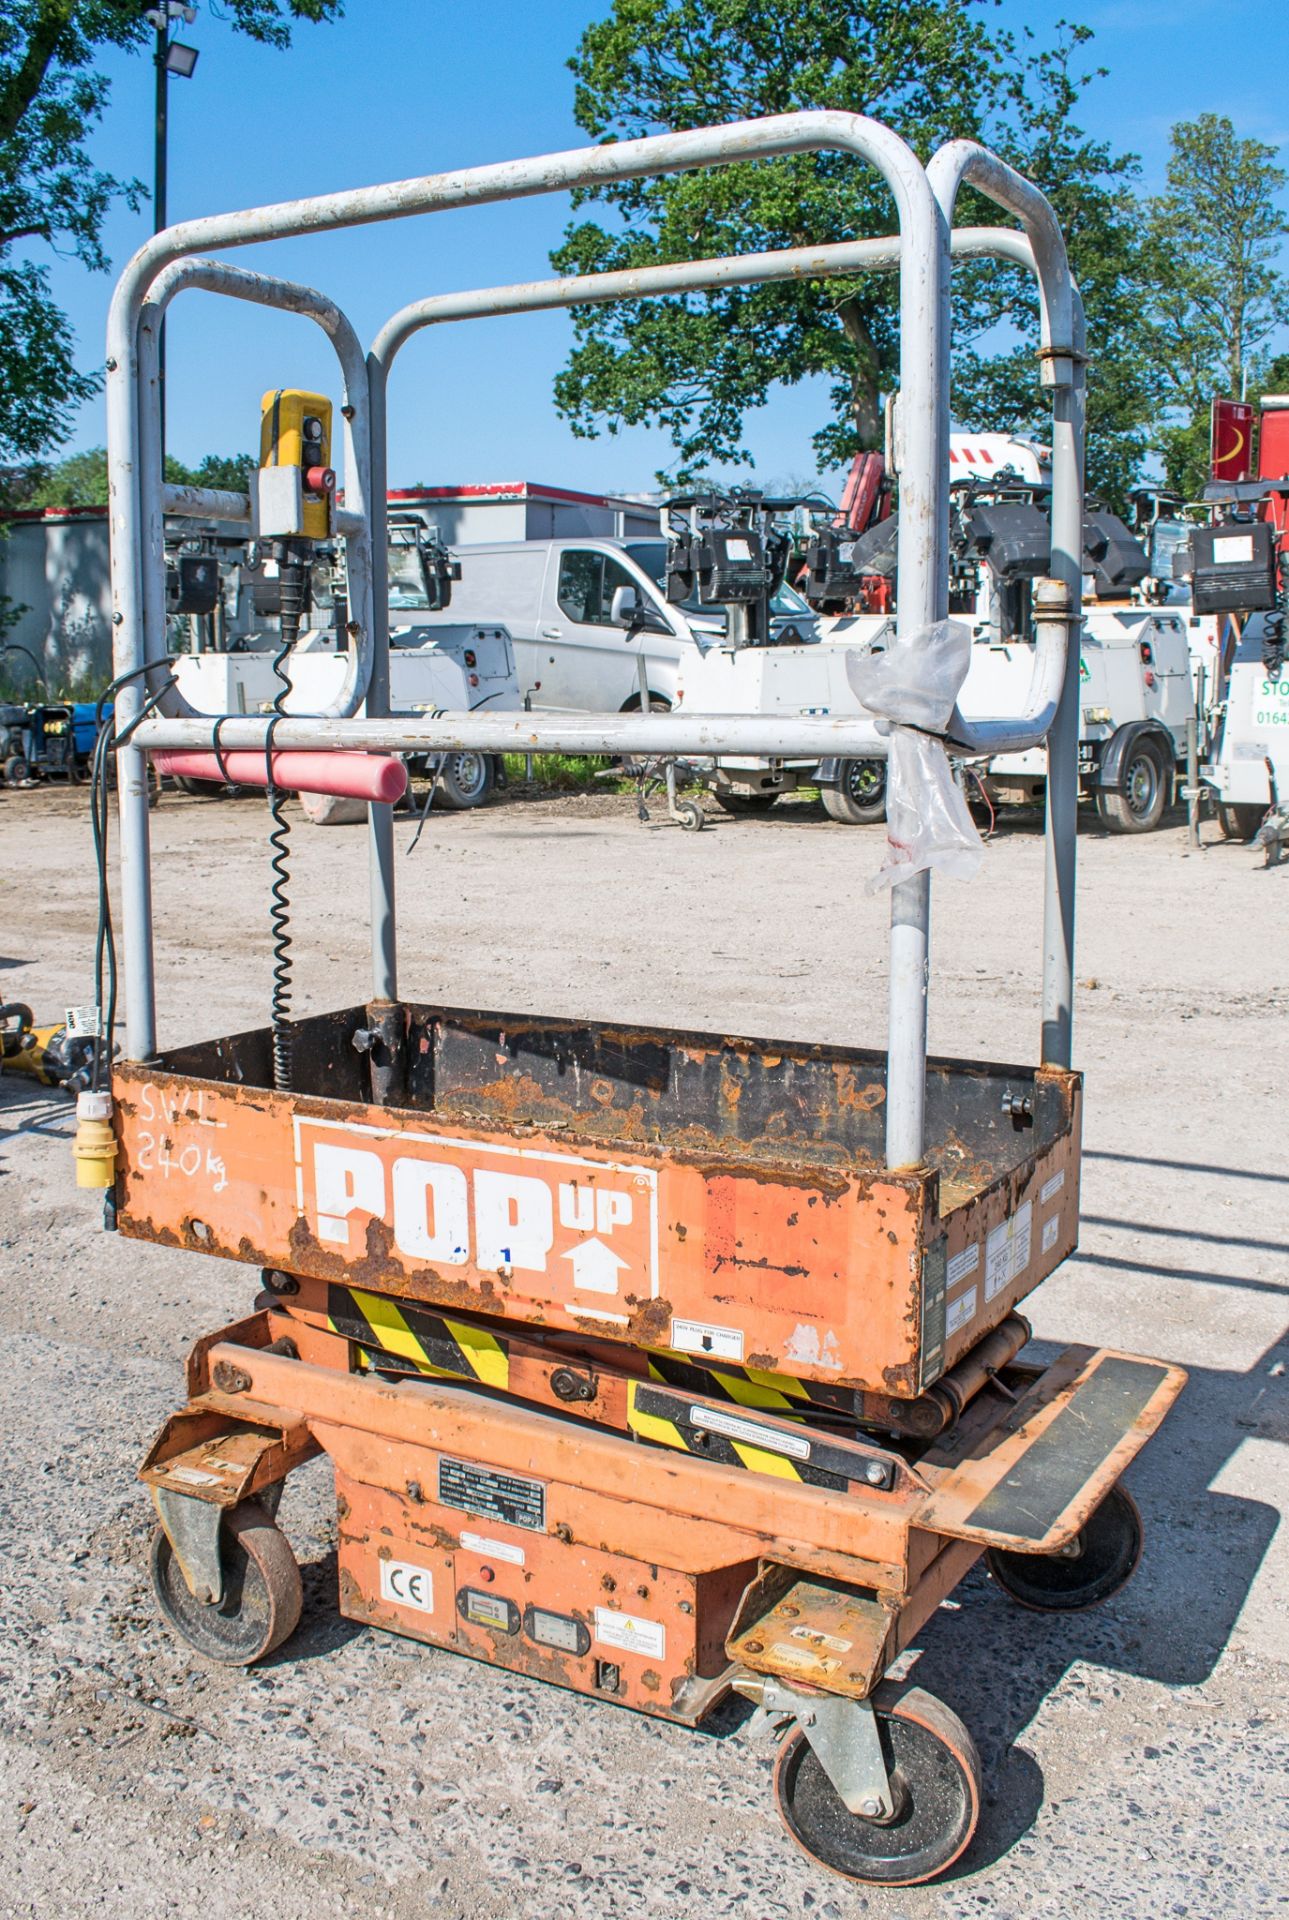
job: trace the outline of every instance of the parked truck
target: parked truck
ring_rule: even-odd
[[[1146,544],[1121,519],[1093,501],[1086,515],[1084,620],[1080,653],[1080,778],[1106,828],[1123,834],[1157,827],[1184,771],[1188,722],[1195,718],[1190,631],[1184,592],[1152,576],[1152,551],[1163,539]],[[1033,580],[1047,572],[1051,539],[1046,513],[1049,459],[1046,448],[1018,436],[954,432],[950,442],[952,533],[951,613],[972,627],[972,661],[958,704],[968,719],[997,710],[997,703],[1020,700],[1029,681],[1035,645],[1029,599]],[[996,756],[971,772],[991,806],[1028,805],[1042,800],[1046,776],[1045,751]],[[824,621],[827,639],[845,645],[881,646],[894,627],[893,618],[860,613]],[[870,528],[855,564],[873,566],[877,578],[894,579],[894,521]],[[870,809],[884,800],[882,765],[864,768]]]
[[[1203,782],[1211,789],[1222,831],[1230,838],[1249,839],[1266,827],[1278,843],[1284,838],[1289,797],[1289,508],[1289,396],[1266,396],[1261,401],[1256,468],[1248,457],[1232,472],[1215,456],[1214,471],[1229,470],[1206,489],[1207,524],[1192,528],[1189,546],[1190,591],[1196,613],[1214,620],[1219,630],[1209,677],[1210,697],[1205,701]],[[1219,408],[1236,404],[1216,402],[1215,426]]]

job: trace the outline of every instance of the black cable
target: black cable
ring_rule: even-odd
[[[126,743],[139,723],[154,709],[163,693],[176,683],[173,674],[143,702],[139,714],[117,741],[114,712],[109,720],[103,711],[108,700],[127,684],[170,662],[153,661],[114,677],[95,702],[95,742],[91,757],[90,790],[91,821],[98,880],[98,912],[94,957],[95,1004],[99,1017],[91,1075],[92,1090],[100,1091],[114,1052],[114,1032],[118,985],[117,963],[108,878],[108,822],[110,814],[109,764],[118,746]],[[106,959],[108,992],[104,1021],[103,974]]]
[[[268,804],[273,826],[268,839],[271,849],[270,928],[273,959],[270,1019],[275,1090],[290,1090],[292,1077],[293,1036],[290,1022],[292,962],[290,941],[289,864],[290,823],[286,815],[286,797],[273,780],[272,745],[275,732],[286,712],[285,702],[292,686],[284,665],[299,637],[306,590],[304,561],[287,546],[279,556],[280,579],[279,616],[280,645],[273,659],[273,671],[279,683],[265,737],[265,759]]]

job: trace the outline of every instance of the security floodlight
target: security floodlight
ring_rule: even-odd
[[[192,77],[199,55],[199,50],[176,41],[171,41],[166,48],[165,59],[166,72],[185,78]]]

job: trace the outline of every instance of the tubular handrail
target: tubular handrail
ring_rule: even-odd
[[[735,754],[820,758],[837,757],[885,758],[889,747],[869,716],[808,714],[789,716],[677,712],[597,714],[551,710],[521,713],[477,711],[356,718],[286,715],[274,725],[274,747],[325,751],[344,747],[420,754],[458,751],[700,756]],[[175,719],[143,720],[135,736],[146,750],[210,748],[212,719],[187,716]],[[234,715],[219,721],[220,749],[265,749],[267,715]]]
[[[1044,639],[1060,635],[1060,620],[1040,625],[1027,709],[1038,723],[1044,721],[1047,760],[1042,1005],[1042,1063],[1069,1068],[1073,1049],[1074,934],[1079,772],[1079,643],[1082,621],[1082,548],[1085,427],[1085,318],[1055,214],[1037,189],[973,142],[954,142],[939,150],[928,165],[928,177],[944,220],[951,225],[957,193],[965,181],[1001,202],[1023,219],[1040,282],[1044,347],[1043,370],[1053,388],[1051,537],[1050,572],[1066,586],[1068,612],[1059,675],[1056,671],[1058,647]],[[1008,736],[978,721],[973,728],[956,710],[951,720],[987,751],[1002,752],[1038,743],[1024,734]]]
[[[357,333],[341,309],[327,296],[310,286],[252,272],[227,262],[188,256],[163,269],[155,278],[141,312],[138,330],[139,385],[142,397],[159,382],[159,332],[169,302],[182,290],[198,289],[303,315],[315,321],[334,345],[342,373],[345,444],[346,512],[337,516],[339,533],[345,538],[351,647],[341,688],[328,711],[349,716],[361,705],[370,678],[372,646],[373,555],[368,504],[371,494],[370,407],[365,361]],[[158,407],[142,404],[139,409],[139,539],[144,659],[161,662],[166,650],[163,555],[166,488],[163,483]],[[252,517],[249,495],[183,489],[171,510],[210,512],[208,501],[221,500],[238,508],[237,519]],[[198,713],[173,685],[157,694],[157,710],[176,717]],[[150,687],[161,684],[150,674]]]
[[[109,322],[109,465],[114,533],[147,488],[149,517],[160,518],[161,478],[145,433],[149,464],[139,471],[139,365],[151,352],[152,319],[142,326],[149,289],[170,264],[199,248],[221,247],[621,179],[831,148],[867,159],[883,175],[895,199],[900,238],[892,244],[901,279],[900,396],[897,425],[901,487],[897,632],[901,637],[943,616],[947,608],[949,256],[952,198],[965,177],[1023,219],[1041,286],[1046,350],[1063,347],[1059,231],[1042,195],[982,150],[959,144],[936,161],[938,189],[899,136],[862,116],[816,112],[648,138],[355,190],[188,222],[155,236],[129,263],[114,296]],[[923,1154],[930,879],[924,874],[892,888],[886,1139],[888,1166],[916,1166]],[[130,1050],[136,1057],[153,1051],[155,1026],[143,746],[204,722],[160,717],[136,732],[118,755]],[[409,723],[388,718],[388,623],[384,592],[372,595],[367,721],[334,716],[282,719],[277,737],[283,747],[319,727],[333,744],[369,744],[377,737],[409,739]],[[750,716],[636,716],[631,735],[639,751],[728,753],[762,725],[751,752],[784,751],[785,726]],[[372,808],[373,942],[392,960],[392,828],[386,808]],[[366,372],[372,435],[368,517],[372,534],[385,527],[383,364],[374,351]],[[118,674],[137,675],[146,656],[140,593],[129,620],[116,607]],[[1045,380],[1055,388],[1057,418],[1074,369],[1073,352],[1045,351]],[[624,722],[618,717],[582,716],[562,737],[606,741]],[[854,751],[875,751],[866,721],[825,721]],[[493,715],[495,727],[553,739],[555,721]],[[137,719],[144,692],[132,678],[121,689],[117,717],[124,729]],[[474,737],[484,715],[435,721],[463,743]],[[679,263],[685,274],[735,279],[736,264]],[[127,549],[113,584],[129,600],[133,553]],[[232,728],[264,731],[254,718],[225,721],[220,741],[233,746]],[[1079,419],[1078,402],[1066,409],[1072,428]],[[631,297],[637,286],[598,297]],[[884,243],[853,243],[878,253]],[[353,652],[361,678],[362,647]]]
[[[873,120],[846,113],[810,112],[586,148],[202,218],[163,230],[136,253],[119,280],[108,315],[107,395],[116,675],[137,677],[145,659],[140,600],[128,590],[139,557],[120,535],[138,500],[138,324],[149,289],[160,270],[189,253],[628,178],[829,148],[865,158],[881,173],[893,195],[904,248],[901,266],[901,388],[906,408],[910,453],[900,536],[904,591],[900,618],[911,630],[931,615],[947,539],[947,489],[934,461],[937,415],[945,400],[943,286],[948,272],[947,246],[924,170],[904,140]],[[146,776],[140,744],[133,738],[117,753],[123,908],[128,933],[126,963],[127,1045],[134,1058],[152,1054],[156,1034]],[[900,1073],[911,1082],[908,1107],[888,1102],[888,1113],[903,1114],[888,1145],[908,1165],[920,1158],[925,1045],[924,1018],[920,1051],[900,1060]],[[123,732],[137,719],[145,695],[135,677],[121,684],[116,717]],[[371,686],[377,706],[387,697],[387,686]],[[894,1011],[892,1017],[905,1031],[907,1010]],[[384,857],[373,833],[374,863]],[[122,590],[135,605],[122,608]]]

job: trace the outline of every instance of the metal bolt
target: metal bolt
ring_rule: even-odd
[[[752,1640],[745,1643],[745,1651],[751,1654],[759,1654],[764,1650],[763,1643],[758,1640]]]
[[[878,1816],[881,1811],[881,1804],[878,1800],[870,1798],[862,1801],[860,1810],[863,1815],[872,1818]]]
[[[799,1608],[791,1604],[784,1604],[780,1610],[785,1617],[796,1618],[799,1614]]]
[[[693,1610],[692,1603],[686,1600],[679,1601],[679,1611],[684,1614],[692,1614]]]
[[[886,1477],[886,1472],[881,1464],[875,1461],[868,1464],[865,1470],[865,1478],[868,1484],[875,1486],[884,1484]]]

